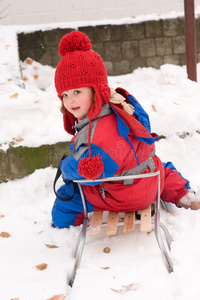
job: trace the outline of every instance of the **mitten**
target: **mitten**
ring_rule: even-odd
[[[178,205],[179,206],[184,207],[186,209],[191,208],[189,209],[196,210],[200,209],[200,201],[193,192],[189,192],[179,200]]]

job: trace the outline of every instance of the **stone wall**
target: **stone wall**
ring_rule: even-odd
[[[139,67],[150,67],[159,68],[162,64],[169,63],[179,65],[186,65],[185,46],[185,31],[184,18],[178,18],[176,19],[161,19],[157,21],[148,21],[139,23],[116,25],[105,25],[82,27],[76,28],[88,35],[93,45],[93,50],[100,54],[104,61],[109,75],[117,75],[130,73],[135,69]],[[74,28],[57,29],[46,31],[39,31],[27,34],[21,33],[18,36],[20,58],[23,60],[29,57],[45,65],[49,65],[56,67],[60,59],[58,55],[58,45],[61,38],[64,34],[71,32]],[[197,43],[198,63],[200,60],[200,19],[196,19]]]
[[[61,142],[54,145],[43,145],[37,148],[31,147],[32,148],[26,147],[13,147],[11,144],[6,153],[2,150],[0,150],[0,183],[9,180],[18,179],[28,175],[32,173],[37,169],[44,168],[51,166],[53,167],[57,167],[60,160],[64,154],[69,155],[72,153],[69,149],[70,142]]]

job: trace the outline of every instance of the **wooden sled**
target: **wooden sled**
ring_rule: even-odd
[[[95,236],[100,235],[102,227],[106,223],[102,223],[103,217],[103,211],[94,211],[93,213],[92,220],[90,228],[90,236]],[[117,212],[109,211],[108,216],[108,218],[106,224],[106,235],[116,235],[119,223],[119,213]],[[151,215],[151,206],[149,206],[149,207],[141,211],[140,227],[140,231],[143,232],[151,232],[152,230]],[[127,233],[134,232],[134,229],[136,220],[135,216],[135,212],[125,212],[124,214],[123,229],[123,233]]]
[[[123,230],[124,233],[134,232],[134,225],[139,222],[140,224],[140,230],[143,232],[152,232],[152,225],[154,226],[154,230],[156,237],[164,262],[169,273],[173,271],[173,264],[169,254],[170,249],[172,241],[171,235],[168,230],[164,224],[160,222],[160,172],[158,171],[152,173],[136,175],[110,177],[108,178],[104,178],[103,181],[119,181],[123,180],[141,178],[145,178],[154,176],[158,176],[158,186],[157,199],[155,205],[155,214],[153,218],[151,216],[151,206],[141,211],[140,221],[135,219],[135,212],[128,212],[124,213]],[[79,235],[76,246],[74,256],[75,259],[74,266],[69,283],[70,286],[72,286],[76,275],[76,272],[80,265],[83,250],[87,233],[87,229],[90,227],[90,235],[93,236],[99,235],[101,232],[101,228],[106,224],[102,222],[103,215],[103,211],[94,211],[91,224],[92,225],[88,226],[88,215],[86,203],[84,195],[82,188],[81,183],[86,182],[95,182],[92,180],[73,180],[78,184],[82,200],[84,211],[84,219],[82,229]],[[119,221],[117,212],[109,212],[106,227],[106,235],[116,235],[118,227],[121,223]],[[102,182],[102,179],[98,179],[94,181],[97,182]],[[163,235],[165,239],[165,243],[163,240]],[[163,234],[160,233],[162,228]]]

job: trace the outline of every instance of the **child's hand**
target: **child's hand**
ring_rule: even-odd
[[[191,192],[190,192],[185,195],[185,196],[180,199],[177,205],[182,207],[186,209],[191,208],[189,209],[196,210],[200,209],[200,202],[197,198],[195,194]]]
[[[196,210],[200,209],[200,202],[199,201],[196,201],[192,202],[190,207],[192,210]]]

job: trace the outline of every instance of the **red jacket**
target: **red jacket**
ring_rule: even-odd
[[[146,173],[160,170],[161,180],[161,193],[166,201],[170,201],[176,204],[182,196],[184,196],[188,191],[187,181],[177,172],[175,168],[170,168],[169,164],[164,167],[163,163],[155,154],[155,147],[154,143],[157,138],[156,134],[150,134],[150,123],[147,115],[135,98],[122,89],[116,90],[124,95],[135,108],[135,117],[124,115],[124,112],[116,106],[112,107],[108,104],[103,104],[101,113],[96,120],[92,120],[91,131],[91,150],[92,156],[100,155],[104,165],[104,174],[101,175],[102,183],[98,184],[94,182],[87,185],[83,185],[83,189],[86,196],[87,201],[93,204],[96,210],[129,211],[134,211],[141,210],[147,207],[156,200],[158,183],[157,177],[153,177],[136,179],[132,182],[120,181],[103,182],[103,177],[109,177],[117,175],[126,175]],[[78,132],[73,141],[73,147],[70,147],[74,154],[66,158],[60,165],[62,172],[64,178],[73,180],[82,178],[78,172],[78,164],[81,159],[89,156],[88,149],[88,127],[89,119],[85,117],[76,127]]]

